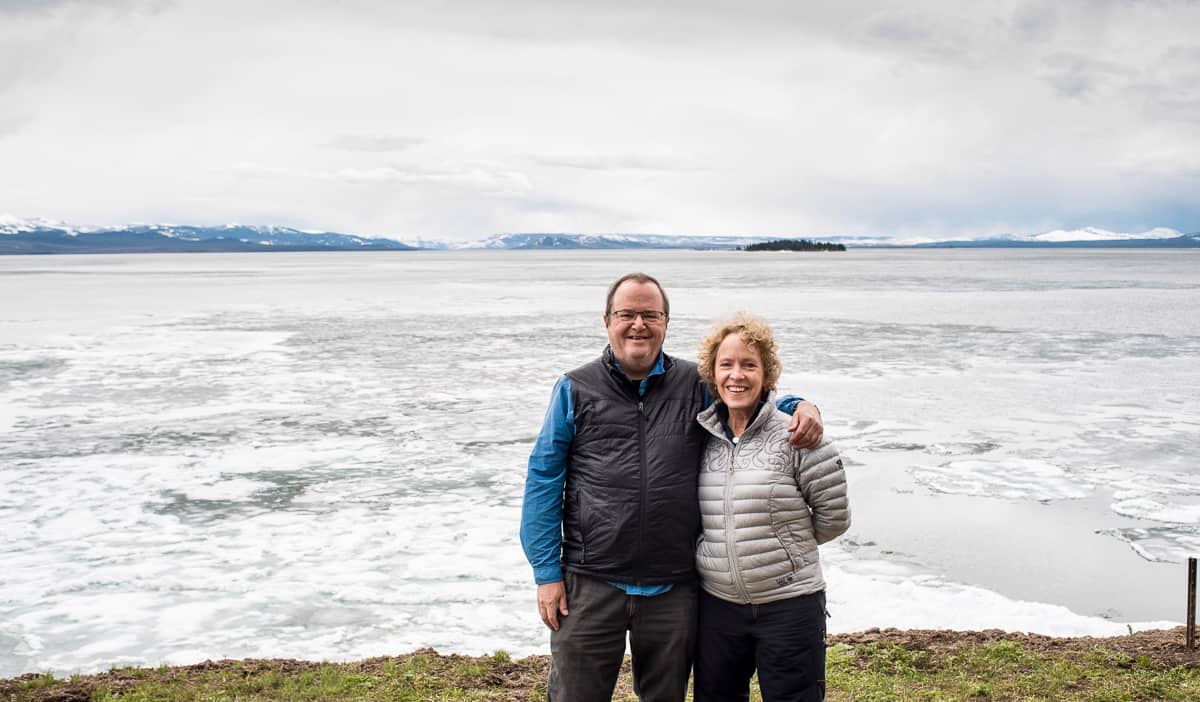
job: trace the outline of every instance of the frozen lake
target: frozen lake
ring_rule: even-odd
[[[785,361],[781,389],[815,399],[847,461],[854,524],[844,538],[824,548],[833,632],[873,627],[998,628],[1053,634],[1107,634],[1183,621],[1184,559],[1200,549],[1200,251],[852,250],[842,254],[703,252],[468,252],[0,257],[0,678],[31,671],[89,672],[125,664],[148,665],[251,656],[343,660],[413,650],[547,652],[549,639],[533,608],[534,585],[516,536],[526,459],[556,376],[598,355],[606,341],[601,318],[606,284],[624,272],[642,270],[660,277],[673,302],[666,351],[694,359],[696,344],[715,318],[745,308],[773,322]]]

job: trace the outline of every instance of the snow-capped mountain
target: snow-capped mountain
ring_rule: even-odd
[[[1174,229],[1161,227],[1138,233],[1115,232],[1093,227],[1072,230],[1056,230],[1034,234],[1018,234],[979,239],[946,240],[914,245],[921,248],[1142,248],[1200,248],[1200,233],[1184,234]]]
[[[770,240],[766,237],[697,236],[680,236],[645,234],[584,234],[562,233],[506,233],[493,236],[483,240],[461,244],[451,244],[448,248],[461,249],[614,249],[645,248],[668,249],[676,248],[693,249],[732,249],[750,244]]]
[[[1170,228],[1160,227],[1139,233],[1129,233],[1115,232],[1093,227],[1088,227],[1083,229],[1067,230],[1057,230],[1031,235],[1016,235],[1012,239],[1022,241],[1054,243],[1084,241],[1121,241],[1171,239],[1184,236],[1181,232]]]
[[[39,218],[21,219],[8,214],[0,213],[0,235],[22,233],[43,230],[50,230],[73,231],[66,223]]]
[[[219,226],[203,226],[160,224],[139,224],[104,227],[83,227],[42,219],[21,219],[8,215],[0,215],[0,253],[207,252],[235,251],[298,250],[405,250],[413,248],[397,241],[330,232],[299,230],[283,226],[230,224]]]

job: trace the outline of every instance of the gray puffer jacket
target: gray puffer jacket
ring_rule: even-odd
[[[703,530],[697,547],[696,564],[705,591],[730,602],[761,604],[825,590],[817,547],[847,531],[850,521],[846,482],[842,462],[835,446],[827,439],[813,449],[797,450],[788,443],[788,416],[776,409],[773,392],[736,444],[727,438],[715,404],[698,415],[697,421],[711,434],[703,458],[698,490]]]

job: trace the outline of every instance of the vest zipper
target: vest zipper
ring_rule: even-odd
[[[639,516],[638,546],[637,551],[640,562],[645,563],[643,548],[648,509],[648,498],[646,446],[644,405],[640,398],[638,404],[638,425],[640,469],[640,482],[641,512]]]

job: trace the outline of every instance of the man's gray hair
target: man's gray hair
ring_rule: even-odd
[[[648,283],[655,285],[658,289],[663,300],[664,309],[662,311],[669,317],[670,308],[668,298],[660,283],[652,276],[639,272],[632,272],[624,275],[615,281],[608,289],[606,301],[606,308],[604,316],[607,320],[612,311],[612,306],[614,297],[617,290],[623,283],[630,281],[643,284]]]

